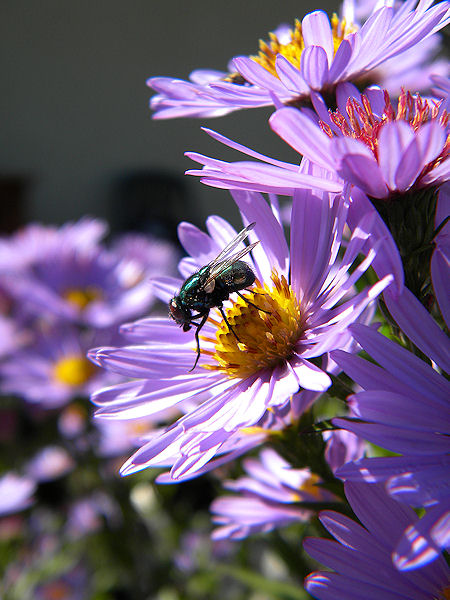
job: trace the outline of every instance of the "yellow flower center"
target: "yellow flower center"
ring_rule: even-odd
[[[133,436],[141,436],[149,432],[150,426],[148,422],[140,420],[136,421],[131,421],[127,422],[126,431],[128,435]]]
[[[69,288],[64,292],[63,297],[69,302],[81,309],[85,309],[87,305],[96,300],[100,299],[102,295],[101,290],[94,286],[88,286],[85,288]]]
[[[276,55],[282,54],[291,64],[300,69],[301,56],[305,46],[303,38],[301,22],[296,19],[294,29],[289,31],[290,39],[287,43],[281,43],[274,32],[269,33],[270,42],[268,43],[262,40],[259,41],[259,51],[257,56],[251,56],[251,58],[262,66],[273,75],[278,78],[275,66]],[[334,52],[335,53],[346,36],[357,29],[352,25],[347,25],[346,20],[339,21],[338,15],[334,14],[331,20],[331,25],[333,38]]]
[[[299,493],[293,493],[292,496],[293,501],[299,502],[303,500],[302,492],[310,495],[318,501],[320,500],[321,496],[321,488],[317,484],[321,482],[321,480],[319,476],[313,473],[312,472],[306,480],[301,486]]]
[[[203,350],[205,354],[212,356],[216,363],[212,365],[202,365],[206,368],[223,371],[230,378],[244,378],[263,369],[272,368],[282,363],[291,356],[297,342],[304,330],[304,322],[299,303],[291,287],[283,276],[279,277],[274,272],[272,279],[274,285],[271,289],[267,284],[262,285],[257,281],[249,294],[243,298],[239,297],[226,312],[227,319],[233,331],[230,330],[225,320],[217,321],[212,318],[208,319],[217,326],[216,339],[202,338],[215,343],[215,351]]]
[[[85,383],[92,375],[95,369],[94,365],[85,357],[77,355],[64,357],[55,363],[53,373],[55,380],[69,386],[79,386]]]

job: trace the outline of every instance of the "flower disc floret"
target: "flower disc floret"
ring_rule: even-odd
[[[206,368],[223,371],[230,377],[246,377],[263,369],[274,368],[290,358],[303,331],[303,320],[299,304],[294,292],[284,276],[279,277],[275,272],[272,276],[273,288],[266,283],[262,284],[258,281],[249,294],[238,298],[231,308],[226,311],[227,319],[235,333],[231,332],[223,319],[220,323],[212,320],[217,326],[215,351],[208,351],[218,364],[206,365]]]
[[[95,286],[88,286],[84,288],[68,288],[62,295],[64,299],[78,308],[82,310],[86,308],[90,304],[95,301],[102,299],[102,294],[100,289]]]
[[[369,148],[378,163],[380,160],[379,151],[380,135],[386,123],[404,121],[416,134],[426,124],[432,122],[439,123],[443,128],[448,126],[448,116],[447,111],[441,109],[441,102],[427,101],[422,99],[420,95],[413,95],[408,91],[403,90],[399,97],[396,111],[391,102],[388,92],[384,89],[384,107],[381,114],[376,114],[366,94],[361,94],[360,101],[354,97],[348,98],[345,107],[345,114],[339,109],[330,113],[331,125],[321,121],[322,130],[331,138],[335,135],[332,128],[336,128],[343,136],[358,140],[363,143]],[[417,182],[422,177],[437,167],[448,157],[450,148],[450,133],[448,133],[444,144],[439,154],[427,163],[417,178]]]

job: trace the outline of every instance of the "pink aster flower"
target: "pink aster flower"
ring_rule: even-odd
[[[433,34],[448,23],[448,2],[443,2],[431,7],[429,2],[421,0],[417,3],[410,0],[397,7],[376,6],[361,27],[356,21],[353,7],[346,2],[342,19],[334,15],[331,21],[323,11],[315,11],[306,15],[302,21],[296,21],[294,29],[282,25],[271,34],[269,43],[261,41],[258,56],[236,56],[230,63],[230,73],[208,70],[197,70],[192,73],[189,82],[167,77],[153,77],[147,82],[158,94],[152,98],[151,107],[156,111],[155,118],[170,118],[182,116],[207,117],[219,116],[238,109],[268,105],[307,103],[313,98],[320,99],[320,93],[331,94],[338,83],[349,81],[361,83],[375,82],[398,89],[399,78],[405,78],[405,72],[409,74],[420,72],[433,56],[439,42]],[[437,63],[434,72],[446,74],[445,65]],[[408,53],[401,67],[404,53]]]
[[[416,188],[422,188],[439,185],[448,179],[450,170],[448,116],[440,111],[437,102],[423,100],[404,91],[401,95],[395,108],[386,91],[373,89],[366,95],[362,95],[347,85],[346,92],[351,92],[335,112],[319,112],[325,120],[321,125],[313,123],[309,115],[291,108],[281,109],[271,117],[271,128],[300,153],[323,167],[334,171],[344,180],[353,184],[373,199],[383,199]],[[308,145],[314,138],[314,146],[308,150]]]
[[[401,96],[395,109],[387,93],[379,89],[372,89],[362,96],[353,86],[341,86],[337,96],[338,108],[334,113],[323,107],[319,111],[319,119],[311,116],[311,112],[288,107],[276,111],[270,118],[271,128],[301,155],[323,168],[327,172],[332,172],[341,182],[341,190],[345,181],[351,183],[372,198],[381,199],[416,188],[438,186],[449,179],[449,167],[448,116],[440,111],[436,102],[423,100],[405,92]],[[187,174],[199,175],[204,183],[218,187],[252,189],[260,190],[262,186],[275,193],[290,194],[297,188],[308,183],[295,180],[299,165],[278,161],[260,154],[210,130],[206,130],[212,137],[229,146],[266,163],[242,162],[230,163],[219,161],[194,153],[186,153],[189,157],[204,165],[202,171],[192,170]]]
[[[242,462],[247,475],[235,481],[226,481],[223,485],[227,489],[238,493],[240,495],[219,497],[212,504],[213,522],[220,526],[212,534],[212,539],[242,539],[257,532],[268,532],[275,528],[297,522],[308,521],[313,512],[297,503],[319,503],[336,501],[336,496],[320,487],[321,479],[307,468],[294,469],[272,449],[261,450],[259,459],[247,459]]]
[[[294,200],[289,250],[275,206],[269,206],[261,195],[242,192],[234,194],[244,222],[257,222],[248,237],[251,242],[259,242],[245,258],[258,279],[245,296],[225,302],[226,315],[233,332],[219,313],[211,315],[200,332],[201,357],[198,366],[192,371],[197,351],[193,337],[166,319],[147,319],[134,325],[146,343],[122,348],[101,348],[90,353],[97,364],[136,380],[95,393],[92,400],[101,407],[98,414],[105,418],[129,418],[142,417],[191,399],[193,408],[164,432],[143,446],[121,469],[125,475],[174,458],[171,474],[173,480],[195,473],[216,456],[223,453],[231,437],[257,424],[267,411],[283,407],[298,390],[325,391],[331,384],[330,376],[316,364],[333,349],[346,346],[350,339],[347,330],[393,279],[389,277],[356,293],[354,285],[376,256],[376,248],[350,273],[356,259],[370,232],[370,224],[364,221],[353,231],[342,258],[338,258],[346,218],[347,204],[338,197],[306,191]],[[161,298],[168,302],[178,293],[185,279],[216,257],[237,234],[230,225],[218,217],[210,217],[207,222],[209,235],[186,223],[179,226],[180,241],[190,256],[180,262],[181,279],[166,278],[155,282]]]
[[[321,121],[311,116],[311,112],[287,107],[276,111],[270,119],[270,124],[276,133],[302,155],[324,169],[331,181],[341,181],[341,189],[350,186],[351,203],[348,217],[350,226],[354,227],[365,214],[377,211],[381,217],[374,215],[373,238],[384,239],[385,247],[373,265],[380,277],[389,272],[395,272],[399,292],[403,286],[403,269],[407,285],[419,297],[429,282],[429,263],[435,242],[434,216],[437,211],[436,204],[445,203],[444,188],[440,189],[449,178],[450,160],[448,156],[450,144],[447,113],[441,110],[437,102],[423,100],[404,91],[395,108],[386,92],[373,88],[363,96],[352,86],[347,84],[338,89],[338,110],[329,113],[324,106],[318,108]],[[213,132],[209,132],[213,137],[226,144],[266,163],[245,162],[227,163],[192,153],[187,155],[204,165],[203,169],[187,171],[191,174],[199,175],[206,184],[226,188],[261,189],[265,186],[272,192],[287,194],[307,183],[301,181],[303,174],[296,164],[283,163],[259,154]],[[322,184],[317,181],[311,184],[318,187]]]

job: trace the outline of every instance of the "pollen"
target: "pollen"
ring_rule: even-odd
[[[62,358],[54,364],[53,375],[56,381],[65,385],[76,387],[84,384],[90,378],[94,371],[95,367],[87,358],[79,355],[73,355]]]
[[[101,299],[102,294],[100,290],[95,286],[88,286],[85,288],[69,288],[64,292],[63,296],[67,301],[76,306],[82,310],[88,306],[93,301]]]
[[[251,56],[251,58],[262,66],[273,75],[278,78],[275,66],[276,57],[279,54],[283,55],[291,64],[300,69],[301,56],[305,47],[302,31],[301,22],[296,19],[294,29],[290,30],[287,39],[279,40],[276,34],[272,32],[269,33],[269,43],[260,39],[259,46],[259,51],[257,56]],[[349,33],[355,31],[355,27],[346,23],[345,19],[340,20],[335,13],[331,20],[331,26],[333,39],[334,53],[336,52],[342,42]]]
[[[244,378],[263,369],[276,367],[291,356],[304,329],[304,322],[300,306],[293,291],[284,276],[280,277],[274,273],[272,277],[273,287],[256,281],[249,294],[237,299],[232,306],[226,310],[227,320],[231,327],[232,332],[223,318],[220,322],[210,319],[217,326],[216,339],[204,338],[215,344],[215,350],[202,352],[211,356],[216,364],[202,365],[206,368],[221,371],[231,378]]]

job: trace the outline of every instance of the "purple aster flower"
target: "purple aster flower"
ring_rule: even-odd
[[[7,356],[27,341],[27,333],[19,329],[15,321],[11,318],[5,317],[0,314],[0,360]]]
[[[241,539],[258,532],[267,532],[277,527],[284,526],[294,522],[308,521],[313,511],[295,505],[302,502],[320,502],[335,501],[336,497],[320,487],[321,479],[307,468],[294,469],[272,449],[261,450],[259,459],[247,459],[243,461],[244,468],[248,475],[235,481],[225,481],[224,487],[241,495],[221,497],[212,502],[213,522],[220,526],[212,534],[212,539]]]
[[[74,461],[65,449],[60,446],[53,445],[41,449],[26,465],[26,473],[34,480],[40,483],[54,480],[65,475],[73,469],[75,465]]]
[[[364,440],[348,431],[344,430],[337,430],[324,432],[323,436],[326,441],[325,458],[333,473],[343,465],[350,461],[355,461],[361,458],[365,455],[367,445]]]
[[[354,20],[354,10],[350,3],[346,3],[342,20],[335,15],[330,20],[322,10],[309,13],[291,29],[284,25],[271,34],[269,43],[261,41],[258,56],[236,56],[230,63],[230,73],[207,70],[197,70],[190,75],[191,82],[165,77],[152,77],[147,84],[159,93],[151,99],[151,108],[156,111],[155,118],[170,118],[183,116],[204,117],[219,116],[241,108],[298,103],[309,103],[310,99],[320,100],[320,92],[328,94],[333,92],[337,84],[348,81],[363,82],[377,81],[385,86],[392,85],[394,90],[399,87],[398,80],[406,74],[417,74],[433,56],[440,41],[433,34],[448,23],[448,3],[444,2],[431,7],[429,2],[421,0],[414,9],[416,1],[408,1],[395,8],[386,6],[376,7],[361,27]],[[434,72],[446,74],[445,65],[437,62]],[[400,65],[404,53],[408,53],[406,59],[409,69]],[[382,66],[387,62],[391,64],[383,72]]]
[[[106,519],[110,525],[117,524],[122,518],[119,508],[111,498],[107,494],[100,492],[93,492],[90,496],[81,498],[76,501],[69,507],[67,521],[65,527],[66,532],[70,538],[75,539],[79,538],[99,530]]]
[[[299,389],[322,392],[332,384],[329,375],[315,363],[333,349],[346,346],[349,342],[348,325],[355,322],[391,280],[390,276],[357,294],[353,286],[373,260],[377,250],[372,250],[353,272],[349,272],[370,233],[370,224],[362,222],[353,232],[342,259],[338,257],[345,224],[347,205],[338,197],[306,191],[294,199],[289,250],[275,205],[269,206],[260,194],[241,192],[234,195],[245,223],[257,221],[249,236],[250,242],[260,241],[245,258],[257,277],[255,285],[243,296],[225,303],[226,318],[233,332],[219,313],[209,317],[201,331],[201,358],[196,369],[192,370],[196,355],[195,339],[170,321],[159,318],[146,319],[131,326],[133,337],[142,340],[139,345],[116,348],[102,348],[91,352],[92,359],[99,365],[136,380],[95,393],[92,401],[101,406],[98,414],[105,418],[131,418],[147,416],[190,399],[193,408],[171,427],[138,450],[122,469],[123,475],[174,459],[171,475],[173,480],[195,473],[217,455],[231,449],[227,445],[234,436],[259,423],[267,411],[284,406]],[[168,302],[175,296],[186,278],[213,259],[237,235],[230,225],[218,217],[210,217],[207,222],[209,236],[186,222],[179,226],[180,240],[190,256],[180,262],[181,279],[166,278],[154,282],[161,298]]]
[[[282,431],[296,425],[300,416],[311,407],[316,400],[320,397],[321,393],[307,390],[302,390],[291,397],[288,403],[281,407],[274,407],[271,411],[266,411],[261,419],[253,426],[243,428],[231,433],[220,450],[220,455],[207,463],[195,472],[186,474],[174,480],[169,471],[158,475],[155,481],[161,484],[168,484],[181,482],[211,471],[235,459],[278,436]],[[158,466],[164,467],[173,466],[179,458],[179,449],[177,445],[173,445],[164,454]],[[154,438],[164,433],[161,431],[154,434]]]
[[[133,267],[137,272],[135,276],[139,280],[142,276],[143,270],[152,277],[176,273],[179,254],[173,243],[147,234],[127,233],[116,237],[113,241],[111,247],[114,252],[121,256],[124,261],[130,261],[130,271]]]
[[[29,402],[38,404],[45,408],[58,408],[78,396],[87,396],[100,386],[119,379],[117,376],[113,377],[98,369],[86,358],[86,352],[98,338],[104,340],[105,336],[93,336],[89,331],[82,334],[69,326],[43,331],[32,344],[11,354],[0,366],[0,374],[2,378],[1,389],[3,393],[10,393],[20,396]]]
[[[391,59],[384,61],[361,80],[355,82],[361,90],[362,85],[376,84],[389,91],[390,95],[399,95],[403,89],[413,89],[417,91],[430,90],[430,77],[433,73],[439,77],[446,77],[449,73],[449,63],[446,59],[436,58],[442,50],[442,39],[440,35],[435,34],[415,43],[412,47]],[[388,3],[375,0],[343,0],[341,13],[348,23],[356,23],[358,27],[383,5]],[[405,9],[402,2],[397,1],[392,3],[396,11]]]
[[[395,546],[406,527],[418,519],[413,510],[394,501],[379,486],[356,483],[345,483],[346,497],[361,524],[341,514],[331,511],[322,511],[319,516],[323,525],[337,541],[317,538],[309,538],[304,541],[304,549],[314,558],[332,571],[320,571],[310,574],[305,581],[305,588],[318,600],[427,600],[431,598],[445,598],[448,592],[449,578],[449,570],[443,557],[439,557],[435,562],[424,566],[419,570],[405,573],[397,570],[392,561]]]
[[[448,291],[448,273],[450,261],[450,223],[448,219],[450,212],[450,184],[446,183],[442,187],[440,191],[438,204],[436,208],[435,223],[435,230],[440,232],[434,238],[435,249],[432,255],[431,262],[431,275],[434,294],[441,313],[446,323],[450,323],[450,305]]]
[[[87,428],[88,420],[88,415],[84,406],[77,402],[72,402],[61,411],[58,416],[58,431],[64,438],[72,440],[75,439],[80,438]]]
[[[157,247],[151,246],[153,263],[146,259],[137,259],[125,245],[126,254],[107,249],[93,241],[99,234],[98,228],[87,222],[85,227],[78,226],[64,227],[58,232],[50,230],[48,242],[42,244],[42,250],[35,247],[35,239],[31,236],[33,243],[25,244],[22,268],[12,268],[7,259],[9,254],[21,249],[14,235],[0,252],[0,272],[3,271],[2,283],[6,291],[28,316],[53,320],[69,320],[78,324],[101,328],[105,328],[148,311],[154,299],[148,279],[152,272],[152,265],[158,264]],[[162,249],[163,260],[167,259],[167,251]],[[39,227],[38,239],[45,236]]]
[[[426,516],[418,523],[421,538],[420,545],[409,531],[402,542],[402,568],[410,568],[436,556],[436,546],[446,547],[449,543],[450,488],[448,483],[450,418],[448,400],[450,396],[450,385],[445,376],[439,373],[450,371],[450,341],[417,299],[405,288],[402,294],[394,300],[389,292],[385,294],[386,305],[402,331],[430,360],[430,364],[370,328],[360,325],[351,325],[350,330],[359,344],[378,364],[338,351],[332,353],[333,360],[364,390],[349,398],[349,403],[357,420],[334,418],[335,424],[371,442],[398,454],[399,456],[364,458],[339,468],[336,474],[343,479],[385,483],[387,491],[398,501],[427,508]],[[405,557],[405,546],[409,546],[409,554]],[[432,551],[426,551],[427,540]],[[447,289],[449,279],[447,266]]]
[[[0,516],[18,512],[27,508],[32,504],[33,500],[32,496],[36,488],[36,484],[30,477],[23,477],[11,472],[0,477]]]
[[[102,220],[85,217],[74,223],[70,222],[58,228],[54,226],[46,226],[36,223],[32,223],[21,229],[11,236],[0,237],[0,269],[4,271],[21,269],[33,265],[37,257],[43,257],[47,253],[66,245],[81,248],[86,248],[94,246],[104,237],[107,231],[107,224]]]

